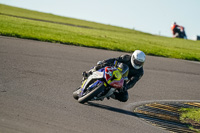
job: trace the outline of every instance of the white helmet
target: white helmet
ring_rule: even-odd
[[[131,62],[132,66],[136,69],[140,69],[143,65],[145,61],[146,55],[144,54],[145,53],[139,50],[135,50],[132,55],[131,58]]]

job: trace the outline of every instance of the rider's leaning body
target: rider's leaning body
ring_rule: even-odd
[[[126,102],[128,99],[128,92],[127,90],[133,87],[136,83],[143,75],[144,74],[143,65],[145,61],[146,56],[145,55],[142,51],[138,50],[135,50],[132,55],[123,55],[117,58],[113,58],[102,61],[101,60],[95,68],[97,70],[103,67],[108,66],[112,66],[116,60],[119,63],[123,63],[127,65],[129,68],[128,80],[125,84],[123,90],[124,91],[119,92],[115,92],[112,98],[116,99],[122,102]]]
[[[102,63],[102,65],[100,65],[100,67],[109,66],[113,65],[115,61],[118,61],[119,63],[123,63],[127,65],[129,68],[129,72],[128,77],[129,81],[126,85],[126,89],[129,89],[133,87],[136,83],[143,75],[144,74],[143,67],[138,68],[140,69],[135,69],[131,63],[131,55],[123,55],[117,58],[113,58],[106,60],[105,59]]]

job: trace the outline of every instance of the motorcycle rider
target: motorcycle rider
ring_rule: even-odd
[[[171,29],[172,31],[173,37],[183,38],[187,39],[187,37],[183,26],[180,26],[175,23],[177,22],[175,22],[171,25]],[[178,34],[177,35],[177,33],[178,33]]]
[[[145,61],[146,57],[145,53],[139,50],[135,50],[132,54],[133,55],[123,55],[117,58],[113,58],[98,62],[96,67],[94,68],[97,70],[103,67],[108,66],[112,66],[116,60],[117,61],[120,63],[123,63],[127,65],[129,68],[128,81],[125,83],[123,88],[122,91],[118,92],[115,92],[111,97],[111,98],[116,99],[122,102],[126,102],[128,99],[128,92],[127,90],[133,87],[136,83],[143,75],[144,74],[143,65]],[[83,77],[87,78],[92,72],[90,71],[86,72],[83,72]]]

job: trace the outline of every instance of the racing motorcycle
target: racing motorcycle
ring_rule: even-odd
[[[118,64],[116,62],[114,66],[107,66],[100,69],[96,71],[93,71],[88,78],[83,81],[82,80],[82,84],[77,90],[73,92],[73,96],[78,102],[83,104],[84,103],[89,101],[100,100],[102,101],[105,98],[109,99],[113,93],[117,91],[121,91],[121,89],[123,89],[124,82],[127,80],[128,80],[129,67],[126,65],[122,63]]]
[[[185,32],[184,27],[179,27],[181,28],[178,27],[174,30],[176,31],[174,37],[177,38],[186,38],[187,39],[186,33]]]

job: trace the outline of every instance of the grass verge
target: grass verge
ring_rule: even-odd
[[[200,133],[200,108],[182,108],[178,111],[182,112],[180,114],[180,120],[182,123],[186,123],[192,126],[188,127],[192,130],[193,130],[199,133]]]
[[[200,41],[195,41],[179,39],[158,36],[140,32],[135,30],[128,29],[119,27],[91,22],[70,18],[57,16],[55,15],[37,12],[18,8],[4,5],[0,4],[0,35],[31,39],[56,43],[60,43],[64,44],[82,46],[121,51],[128,52],[132,52],[137,49],[143,50],[146,54],[151,55],[173,58],[184,59],[189,60],[200,61]]]

